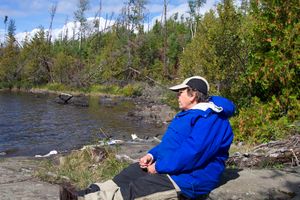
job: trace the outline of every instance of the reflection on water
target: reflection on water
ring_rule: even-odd
[[[153,136],[159,133],[163,133],[163,130],[152,126],[130,121],[125,118],[128,111],[135,108],[131,102],[124,102],[113,107],[109,107],[99,106],[97,97],[90,98],[90,107],[78,107],[67,105],[61,105],[54,102],[54,96],[44,96],[25,93],[7,92],[0,92],[0,155],[4,156],[32,156],[38,154],[45,154],[54,149],[58,151],[65,151],[77,148],[95,141],[99,139],[100,127],[105,133],[118,139],[130,139],[130,134],[134,133],[138,135],[146,135]]]

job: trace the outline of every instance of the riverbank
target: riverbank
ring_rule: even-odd
[[[123,89],[124,91],[115,92],[121,89],[114,89],[113,85],[112,88],[108,89],[103,88],[101,89],[91,89],[84,92],[77,90],[60,90],[57,88],[49,89],[45,87],[39,88],[23,89],[25,88],[0,89],[0,91],[5,91],[20,92],[31,93],[37,96],[37,97],[47,95],[57,96],[54,100],[56,103],[70,105],[80,106],[85,107],[89,106],[89,97],[98,98],[99,105],[107,107],[112,107],[117,105],[125,101],[131,101],[135,105],[135,109],[132,109],[124,118],[129,120],[136,121],[143,123],[151,124],[158,127],[162,127],[172,120],[175,115],[177,111],[170,106],[172,103],[169,96],[173,94],[174,97],[172,99],[177,106],[177,101],[174,94],[165,88],[158,86],[151,86],[151,87],[147,84],[140,83],[135,86],[131,86],[133,89]],[[72,98],[67,98],[70,96]]]
[[[222,178],[221,185],[210,193],[208,200],[252,200],[271,199],[294,200],[300,199],[300,167],[295,167],[293,168],[286,168],[281,170],[275,169],[252,169],[248,168],[242,169],[227,169]],[[41,181],[34,176],[34,173],[38,168],[41,159],[25,157],[16,157],[10,158],[1,159],[0,164],[0,200],[59,200],[59,185]]]
[[[251,168],[233,169],[227,169],[221,181],[221,186],[216,189],[210,194],[209,199],[213,200],[218,199],[286,199],[291,199],[295,200],[300,198],[299,193],[300,184],[299,167],[282,167],[281,165],[280,169],[269,169],[265,168],[255,169]],[[48,183],[41,181],[34,176],[35,172],[39,167],[41,159],[25,157],[15,157],[13,158],[9,158],[1,159],[0,166],[1,173],[0,174],[0,195],[1,199],[58,199],[58,185]],[[120,152],[123,154],[117,154],[121,157],[128,156],[129,154],[132,159],[136,159],[145,154],[147,149],[151,148],[156,143],[145,143],[140,145],[132,144],[121,145]],[[141,105],[141,109],[144,106],[152,106],[156,105],[156,101],[148,105]],[[243,154],[242,160],[249,157],[249,154]],[[144,102],[141,98],[139,101]]]

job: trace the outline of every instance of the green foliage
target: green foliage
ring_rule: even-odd
[[[102,81],[107,81],[117,76],[120,80],[125,79],[125,78],[123,73],[126,65],[127,60],[126,55],[122,46],[122,41],[118,39],[117,31],[116,33],[115,31],[110,34],[108,34],[103,38],[104,46],[99,55],[97,56],[96,61],[97,64],[95,68],[93,68],[91,74],[95,74],[95,78],[99,79]]]
[[[216,29],[218,26],[216,23],[217,20],[213,12],[208,12],[210,13],[206,13],[201,23],[204,30],[199,29],[196,36],[186,48],[181,58],[180,63],[180,67],[179,72],[180,76],[185,77],[193,76],[195,74],[204,76],[209,80],[215,80],[215,75],[219,74],[217,63],[217,56],[215,52],[215,47],[213,44],[217,33]]]
[[[13,86],[13,84],[5,82],[0,82],[0,89],[6,89],[14,87]]]
[[[252,12],[249,18],[252,22],[249,31],[248,43],[251,48],[248,65],[245,73],[240,76],[241,83],[237,92],[241,97],[251,99],[249,96],[256,96],[255,101],[250,102],[245,101],[246,104],[239,104],[243,107],[239,110],[239,114],[234,121],[235,132],[237,136],[237,140],[242,140],[254,142],[264,142],[273,139],[278,139],[290,133],[299,133],[299,126],[293,126],[299,119],[299,100],[300,96],[299,83],[299,52],[299,20],[299,2],[295,1],[260,1],[260,4],[252,2]],[[250,107],[246,107],[249,103]]]
[[[142,92],[142,88],[140,84],[132,83],[134,84],[127,84],[126,86],[122,87],[112,84],[107,85],[103,85],[95,84],[90,86],[88,90],[91,93],[97,94],[98,93],[109,94],[118,95],[122,95],[130,97],[141,96]]]
[[[142,92],[142,89],[140,85],[136,84],[130,84],[126,85],[126,86],[122,88],[122,94],[125,94],[123,95],[133,97],[136,96],[141,96]]]
[[[252,44],[252,51],[250,55],[250,62],[248,66],[247,71],[243,79],[243,89],[249,91],[251,96],[256,96],[265,102],[270,101],[273,96],[282,99],[283,96],[288,102],[290,97],[299,99],[300,90],[299,85],[300,80],[299,77],[300,72],[299,61],[299,43],[300,39],[299,32],[300,24],[298,19],[300,10],[298,1],[261,1],[260,4],[253,3],[252,6],[253,13],[252,18],[254,22],[251,28],[254,34],[251,42]],[[288,110],[288,106],[287,102],[282,102],[283,111]]]
[[[0,82],[5,82],[9,85],[13,85],[13,83],[19,80],[21,75],[21,67],[19,63],[20,57],[19,59],[20,51],[14,36],[12,32],[11,34],[8,38],[6,46],[0,51]]]
[[[89,31],[85,25],[86,21],[84,14],[87,10],[89,1],[83,0],[78,3],[78,9],[75,14],[75,18],[82,23],[79,38],[74,34],[72,40],[66,37],[67,33],[63,33],[59,39],[53,43],[47,42],[43,28],[38,31],[33,38],[27,39],[19,46],[14,37],[15,23],[11,23],[11,34],[0,48],[0,88],[25,88],[44,85],[50,90],[61,91],[73,88],[86,92],[97,93],[105,93],[129,96],[136,96],[141,95],[142,88],[135,81],[145,81],[145,77],[166,85],[184,78],[195,75],[202,75],[209,81],[212,94],[225,96],[234,101],[238,108],[238,112],[233,121],[237,141],[249,141],[253,143],[262,142],[281,137],[289,131],[294,132],[292,124],[299,120],[300,69],[299,65],[300,53],[299,17],[300,9],[298,0],[286,1],[282,0],[274,1],[263,0],[253,1],[243,1],[240,7],[236,6],[233,0],[224,0],[217,5],[216,10],[211,10],[202,16],[199,11],[205,1],[199,0],[189,1],[190,9],[190,17],[178,19],[178,13],[171,17],[163,24],[157,21],[149,31],[144,32],[142,22],[146,1],[132,1],[128,2],[129,11],[125,9],[119,21],[107,31],[97,31],[87,38],[85,34]],[[162,100],[177,109],[176,98],[167,94]],[[167,29],[166,38],[164,33]]]
[[[93,84],[95,85],[91,85],[88,90],[91,93],[96,93],[113,94],[120,94],[120,90],[121,90],[119,86],[115,85],[105,85]]]
[[[199,26],[195,37],[192,41],[186,48],[181,58],[181,64],[179,72],[182,77],[187,77],[195,74],[205,76],[210,83],[212,92],[216,93],[220,93],[226,96],[233,96],[233,91],[237,83],[238,86],[239,75],[243,73],[247,62],[247,47],[243,41],[243,33],[241,30],[243,27],[243,16],[234,6],[232,0],[226,0],[223,4],[219,4],[217,8],[217,15],[213,10],[204,15],[203,19],[199,21]]]
[[[13,86],[19,89],[23,89],[28,90],[32,88],[33,86],[31,83],[25,80],[22,80],[14,82]]]
[[[50,91],[62,91],[60,92],[65,91],[69,91],[70,89],[71,88],[66,86],[66,85],[59,83],[50,83],[41,88],[46,89]]]
[[[53,60],[53,66],[51,72],[51,76],[54,82],[71,85],[72,83],[72,79],[74,76],[74,72],[76,72],[76,69],[74,69],[76,65],[76,61],[73,56],[68,55],[63,52],[58,52],[55,56]]]
[[[162,103],[163,103],[171,107],[172,109],[177,110],[178,110],[178,100],[176,96],[178,94],[174,92],[169,93],[171,92],[165,94],[163,100],[162,98]]]
[[[50,65],[51,61],[50,47],[46,39],[44,30],[41,28],[35,35],[31,41],[28,41],[24,43],[22,54],[21,56],[23,60],[23,76],[22,78],[30,82],[35,85],[44,84],[48,83],[51,79],[51,69]]]
[[[9,22],[8,27],[8,31],[7,29],[8,33],[8,37],[10,38],[13,38],[15,35],[16,28],[15,24],[15,20],[14,19],[10,19]]]
[[[240,109],[238,115],[231,119],[232,126],[234,130],[235,138],[235,142],[242,141],[246,141],[253,144],[267,142],[271,140],[277,140],[283,138],[288,135],[294,133],[294,134],[299,133],[299,127],[295,126],[291,126],[295,118],[299,118],[300,107],[296,100],[290,105],[294,107],[291,110],[293,118],[289,117],[289,114],[282,116],[278,117],[278,110],[280,110],[280,104],[274,96],[272,102],[267,103],[263,103],[256,97],[252,99],[250,107],[244,107]],[[293,115],[296,113],[297,117]]]

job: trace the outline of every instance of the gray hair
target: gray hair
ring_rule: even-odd
[[[196,98],[196,100],[198,103],[203,102],[208,102],[209,100],[209,96],[208,94],[206,95],[199,91],[191,88],[187,88],[187,93],[190,97],[191,96],[194,94]]]

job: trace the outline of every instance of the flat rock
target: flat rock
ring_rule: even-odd
[[[300,167],[296,167],[289,170],[261,169],[227,169],[223,175],[220,187],[217,188],[210,193],[209,199],[214,200],[231,200],[236,199],[249,200],[276,199],[289,200],[287,199],[300,200]]]
[[[33,174],[34,170],[38,165],[38,160],[24,157],[16,157],[12,158],[5,158],[0,160],[0,199],[3,200],[59,200],[59,186],[44,182],[34,178]]]
[[[220,186],[211,192],[208,199],[213,200],[249,200],[272,199],[283,199],[300,200],[300,167],[294,167],[292,168],[286,168],[282,170],[268,169],[227,169],[223,176]],[[59,186],[40,181],[33,176],[34,170],[38,167],[38,163],[41,158],[13,157],[15,158],[4,158],[0,159],[0,200],[55,200],[59,199]],[[130,146],[131,150],[122,147],[122,153],[126,154],[132,152],[133,159],[138,159],[140,156],[145,154],[147,149],[155,144],[154,143],[142,144],[134,143]]]

